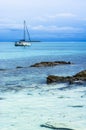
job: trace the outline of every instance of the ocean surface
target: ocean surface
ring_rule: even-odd
[[[29,47],[15,47],[13,42],[1,42],[0,45],[0,123],[0,130],[47,130],[50,128],[42,127],[40,126],[43,124],[52,125],[58,128],[70,128],[76,130],[86,130],[86,84],[80,85],[73,85],[69,86],[65,83],[47,85],[46,80],[47,76],[53,74],[53,75],[66,76],[70,76],[75,74],[83,70],[86,70],[86,43],[84,42],[35,42]],[[31,67],[29,66],[35,63],[41,62],[42,61],[69,61],[75,64],[67,65],[63,65],[51,67],[41,67],[37,68]],[[15,68],[19,66],[24,67],[22,68]]]

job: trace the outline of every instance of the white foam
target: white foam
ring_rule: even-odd
[[[64,91],[60,91],[56,88],[61,87],[57,85],[51,85],[49,86],[45,85],[41,86],[41,84],[38,88],[31,91],[29,95],[29,90],[28,88],[17,93],[6,93],[3,95],[0,96],[4,98],[3,100],[0,100],[0,130],[40,130],[44,129],[47,130],[45,128],[41,128],[40,125],[43,124],[47,123],[53,125],[57,127],[66,127],[71,128],[75,130],[85,130],[86,126],[86,114],[85,116],[86,110],[86,104],[85,106],[86,96],[82,98],[81,97],[82,93],[80,88],[69,90]],[[73,106],[83,106],[81,107],[71,107]]]

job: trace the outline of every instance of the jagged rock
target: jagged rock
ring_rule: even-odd
[[[83,71],[82,71],[78,73],[74,76],[72,77],[84,80],[86,80],[86,70],[85,70]]]
[[[79,83],[80,83],[80,84],[84,82],[82,81],[86,81],[86,70],[85,70],[83,71],[82,71],[73,76],[68,76],[66,77],[62,76],[58,76],[50,75],[47,77],[47,81],[48,85],[50,83],[56,82],[61,83],[67,82],[71,84],[76,83],[76,84]]]
[[[31,65],[30,67],[41,67],[54,66],[59,65],[72,64],[71,62],[61,61],[55,61],[51,62],[42,62]]]

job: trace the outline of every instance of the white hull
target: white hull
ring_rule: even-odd
[[[31,43],[29,42],[23,41],[19,41],[21,42],[17,42],[16,41],[15,46],[31,46]]]

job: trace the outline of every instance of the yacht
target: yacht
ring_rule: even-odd
[[[31,42],[30,35],[28,29],[26,25],[26,21],[24,21],[24,32],[23,36],[24,34],[23,38],[24,36],[23,40],[18,40],[20,41],[15,42],[15,46],[31,46]],[[26,34],[28,36],[28,40],[26,40]]]

